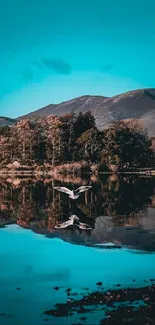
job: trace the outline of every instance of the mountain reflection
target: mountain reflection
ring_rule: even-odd
[[[90,179],[72,178],[68,176],[60,177],[56,179],[44,179],[0,178],[0,227],[10,224],[16,223],[22,227],[31,229],[35,232],[44,234],[49,237],[59,237],[69,242],[88,245],[105,241],[113,242],[131,247],[155,251],[155,245],[154,235],[155,229],[155,178],[126,177],[118,177],[114,175],[109,176],[98,179],[95,176]],[[55,191],[53,186],[65,186],[71,189],[75,189],[82,185],[91,185],[92,189],[88,192],[82,193],[78,199],[74,201],[69,199],[68,195]],[[80,222],[88,224],[93,230],[75,229],[55,229],[54,227],[68,220],[71,215],[75,215],[79,218]]]

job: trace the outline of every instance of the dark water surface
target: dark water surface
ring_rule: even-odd
[[[44,179],[0,179],[0,186],[0,324],[95,324],[155,324],[155,316],[152,311],[155,307],[154,291],[155,275],[155,178],[123,177],[110,176],[99,179],[94,178],[88,179],[72,178],[66,177],[58,180]],[[75,190],[79,185],[92,185],[92,189],[86,193],[82,193],[79,199],[71,202],[66,194],[55,191],[53,186],[66,186]],[[93,230],[80,230],[77,226],[64,229],[54,229],[55,226],[69,219],[72,214],[76,214],[81,221],[90,225]],[[98,248],[93,245],[104,242],[119,245],[119,249],[115,248],[110,244],[110,248]]]

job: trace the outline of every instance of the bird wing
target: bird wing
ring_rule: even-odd
[[[79,220],[79,219],[76,215],[72,215],[68,218],[71,219],[75,218],[73,219],[75,220]]]
[[[87,230],[92,230],[92,227],[88,226],[90,225],[80,223],[79,226],[80,229]]]
[[[73,191],[75,192],[73,193],[78,194],[84,192],[90,189],[91,188],[93,187],[91,186],[82,186],[77,189]]]
[[[67,221],[62,223],[57,226],[54,226],[55,229],[62,228],[66,228],[71,225],[73,225],[73,220],[69,220]]]
[[[65,187],[54,187],[54,189],[59,190],[57,191],[63,192],[69,195],[73,192],[72,191]]]

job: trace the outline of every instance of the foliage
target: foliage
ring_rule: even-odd
[[[78,149],[79,157],[80,158],[86,159],[90,162],[96,163],[96,162],[100,161],[100,151],[102,148],[103,144],[102,139],[103,139],[103,135],[102,132],[99,132],[96,127],[93,127],[84,132],[77,140],[77,144],[79,145],[79,151]]]
[[[60,165],[67,165],[68,167],[77,170],[75,162],[82,171],[90,171],[91,166],[95,165],[94,173],[97,168],[101,171],[106,171],[110,170],[114,172],[122,168],[141,167],[153,166],[153,151],[154,145],[145,133],[140,125],[135,121],[127,120],[126,122],[122,121],[116,122],[110,127],[100,132],[95,125],[95,120],[89,111],[83,114],[81,112],[78,116],[73,113],[58,117],[51,115],[46,117],[29,119],[20,121],[15,125],[8,127],[0,127],[0,160],[1,168],[16,161],[22,166],[48,166],[49,168]],[[83,160],[85,163],[81,163]]]
[[[104,164],[110,167],[111,166],[115,165],[121,168],[138,167],[142,167],[151,166],[153,162],[153,156],[151,148],[151,142],[148,138],[146,134],[141,129],[134,127],[134,128],[124,122],[120,121],[122,122],[117,122],[110,128],[104,131],[104,137],[103,141],[104,145],[101,154],[101,164]]]

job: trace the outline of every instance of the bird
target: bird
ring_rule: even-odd
[[[75,220],[79,221],[79,219],[76,215],[72,215],[68,218],[71,220]]]
[[[73,226],[75,220],[79,220],[79,218],[75,215],[71,215],[67,221],[62,223],[57,226],[54,226],[55,229],[64,228],[66,228],[70,226]]]
[[[78,224],[79,228],[79,229],[86,230],[92,230],[92,226],[91,228],[88,224],[79,222],[79,226]]]
[[[69,198],[74,200],[78,198],[79,198],[80,193],[84,192],[90,189],[91,188],[93,187],[91,186],[83,186],[79,187],[79,188],[75,190],[71,190],[65,187],[54,187],[54,189],[59,190],[57,191],[63,192],[69,195]]]
[[[89,225],[85,223],[82,223],[78,220],[81,220],[75,215],[71,215],[69,218],[69,220],[58,225],[59,226],[54,226],[55,229],[62,229],[67,228],[71,226],[76,226],[80,228],[78,229],[85,230],[92,230],[92,229]]]
[[[67,221],[62,223],[57,226],[54,226],[55,229],[60,229],[58,228],[62,229],[60,228],[66,228],[70,226],[73,226],[74,220],[73,218],[71,221],[71,219]]]

